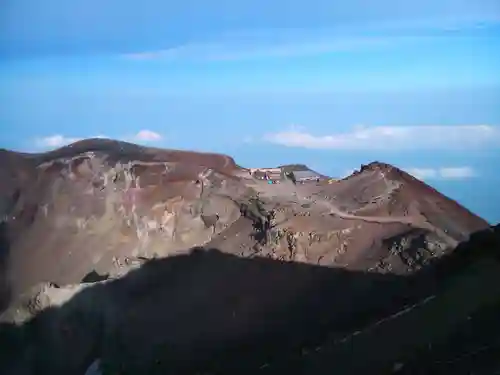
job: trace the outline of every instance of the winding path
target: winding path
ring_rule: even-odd
[[[259,181],[248,185],[264,196],[276,199],[283,199],[290,203],[290,197],[295,196],[298,205],[302,200],[311,203],[315,206],[323,206],[328,212],[328,214],[336,216],[343,219],[352,220],[359,220],[371,223],[395,223],[409,225],[416,228],[428,230],[434,233],[444,240],[450,247],[456,247],[459,242],[454,239],[442,230],[438,228],[428,221],[423,216],[417,217],[413,216],[366,216],[351,214],[341,210],[332,203],[326,200],[303,196],[300,192],[298,187],[289,182],[283,182],[278,185],[270,185]]]

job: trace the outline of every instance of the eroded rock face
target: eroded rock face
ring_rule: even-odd
[[[212,237],[239,218],[240,211],[235,199],[245,194],[246,188],[237,179],[226,174],[235,167],[232,159],[224,156],[187,153],[181,157],[174,152],[146,151],[137,152],[136,146],[129,152],[124,149],[130,145],[122,143],[110,143],[105,140],[101,143],[76,144],[73,150],[67,148],[52,153],[26,158],[25,168],[32,178],[24,182],[18,177],[12,184],[22,185],[12,192],[8,191],[1,198],[3,242],[8,243],[8,278],[12,293],[17,294],[44,280],[63,284],[77,282],[94,269],[101,273],[113,271],[115,266],[129,257],[147,257],[164,256],[208,242]]]

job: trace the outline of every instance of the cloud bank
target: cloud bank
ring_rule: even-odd
[[[472,178],[477,176],[477,174],[472,167],[466,166],[459,167],[453,167],[431,168],[401,168],[413,176],[421,180],[433,180],[437,179],[448,180],[456,180]]]
[[[455,166],[453,167],[440,167],[436,168],[422,167],[402,167],[400,169],[408,173],[414,177],[423,181],[442,180],[462,180],[477,177],[480,175],[471,166]],[[358,170],[356,169],[345,170],[340,176],[343,178],[348,177]]]
[[[38,138],[34,142],[36,147],[44,149],[45,148],[55,148],[64,146],[81,140],[86,139],[79,137],[70,137],[59,134]],[[90,136],[85,138],[108,138],[103,135],[98,135],[96,136]]]
[[[359,126],[347,132],[324,135],[315,135],[301,128],[293,127],[288,130],[264,135],[263,141],[288,147],[313,149],[352,150],[407,150],[430,149],[467,149],[500,146],[500,127],[487,125],[468,125],[446,126],[422,125],[424,126],[387,126],[367,127]]]

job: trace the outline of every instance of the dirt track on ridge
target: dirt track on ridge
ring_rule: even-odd
[[[317,197],[313,198],[309,187],[310,183],[295,185],[288,181],[277,184],[268,184],[267,182],[253,181],[247,184],[258,192],[262,197],[288,204],[293,200],[297,204],[312,203],[311,210],[318,210],[323,211],[323,215],[327,214],[336,216],[342,219],[351,220],[359,220],[370,223],[389,224],[394,223],[408,225],[416,228],[428,230],[435,233],[446,241],[449,246],[454,247],[458,245],[458,241],[454,240],[442,230],[429,223],[423,216],[418,217],[414,216],[367,216],[352,214],[341,210],[334,204],[328,200]]]

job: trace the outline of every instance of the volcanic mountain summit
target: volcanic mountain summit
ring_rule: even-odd
[[[244,373],[245,366],[264,361],[255,370],[278,374],[284,367],[265,366],[267,362],[294,363],[298,346],[309,352],[330,330],[338,336],[427,296],[439,286],[435,265],[453,256],[453,250],[473,233],[490,230],[487,222],[419,180],[391,165],[374,161],[343,180],[292,181],[285,172],[276,181],[255,178],[251,169],[240,168],[230,156],[151,148],[105,139],[88,139],[47,153],[29,154],[0,150],[0,265],[1,321],[19,328],[6,328],[12,348],[19,344],[18,362],[11,358],[4,365],[14,374],[43,373],[81,374],[96,360],[127,373],[194,373],[211,370],[215,373]],[[70,336],[79,341],[67,355],[55,355]],[[321,373],[302,363],[293,373]],[[34,332],[31,340],[17,333],[16,329]],[[223,360],[222,353],[239,358],[239,362]],[[51,332],[47,325],[57,323],[62,326]],[[356,373],[348,366],[338,373]]]

